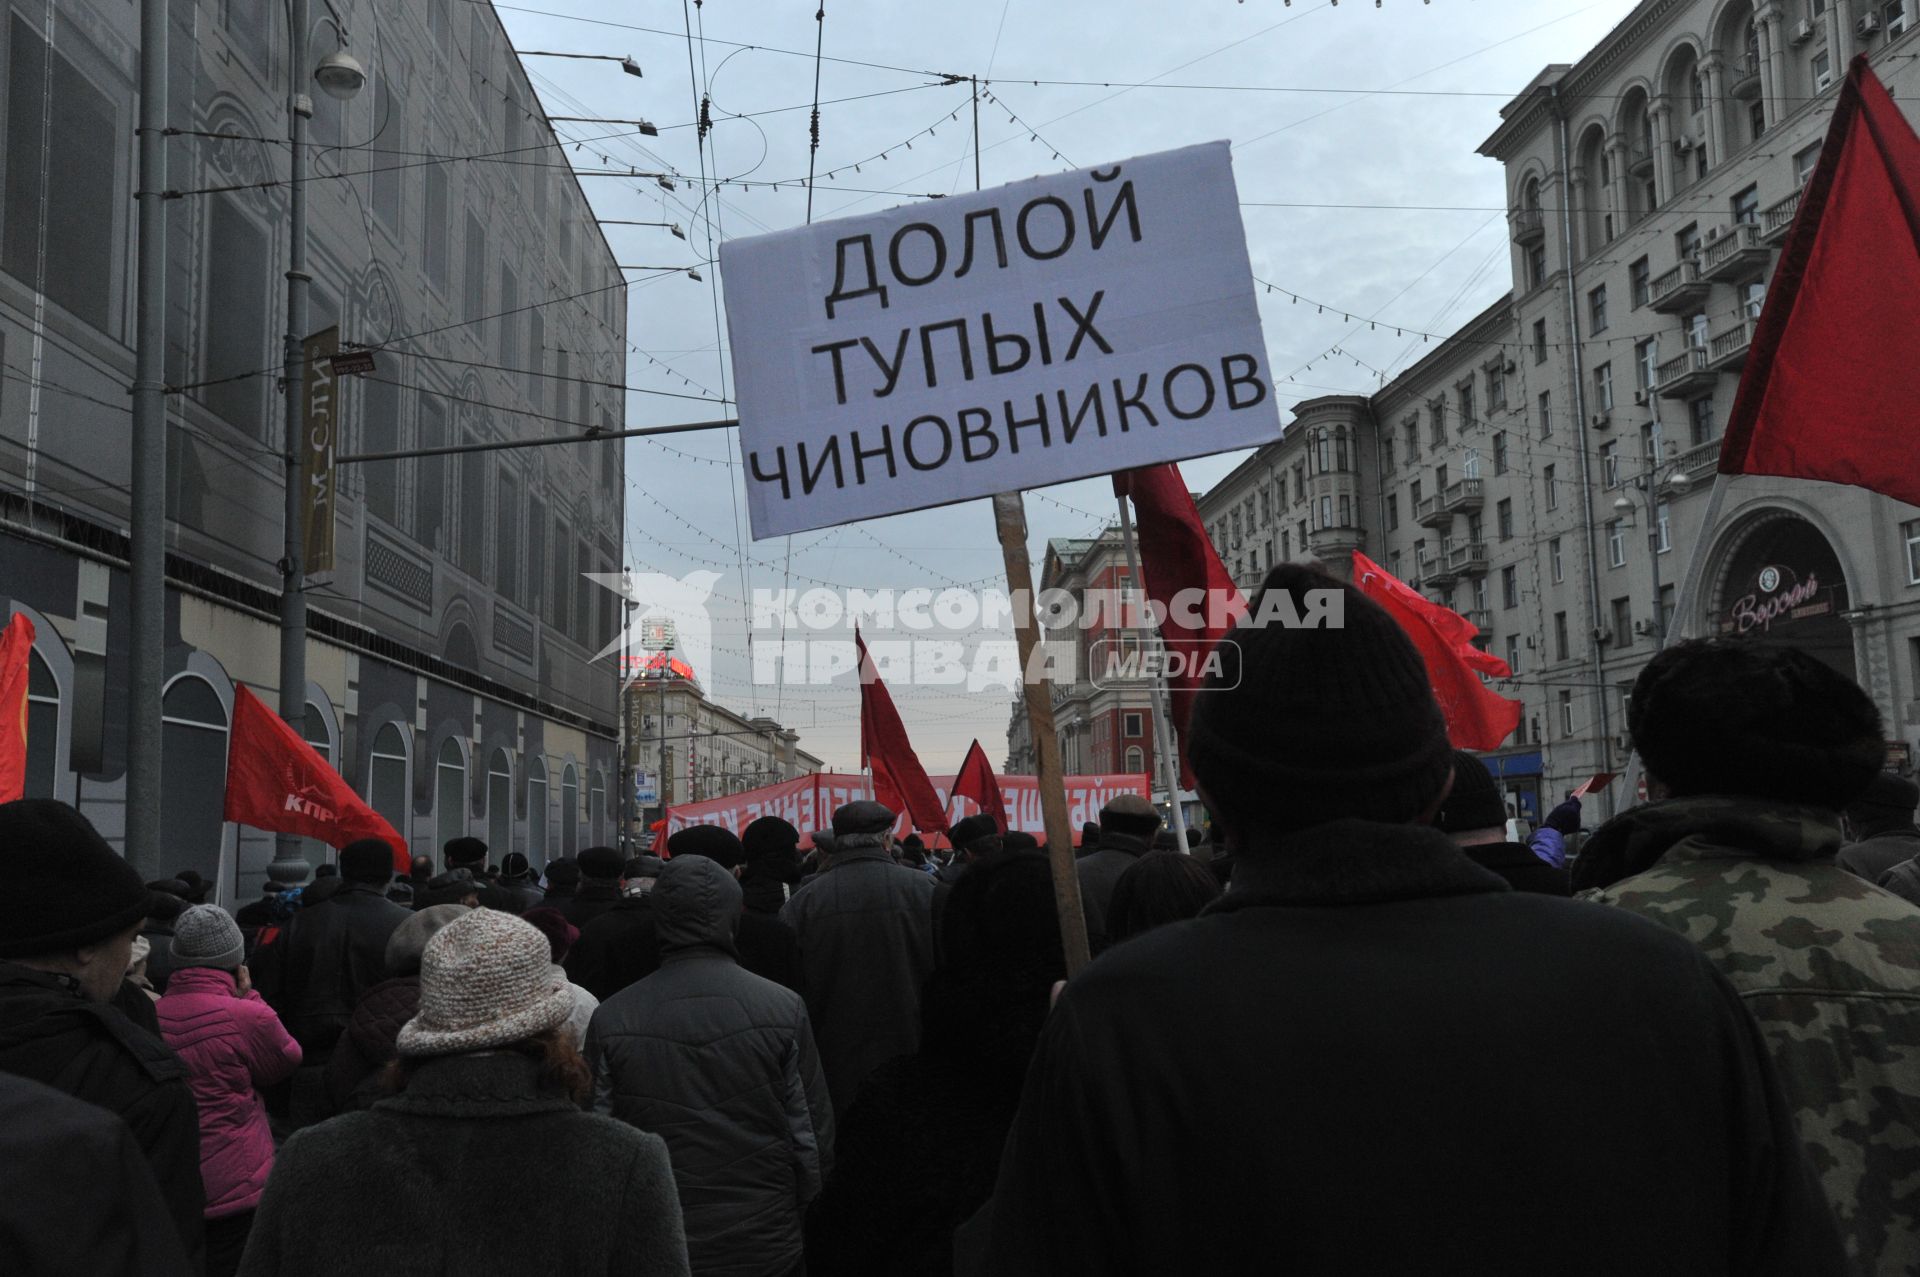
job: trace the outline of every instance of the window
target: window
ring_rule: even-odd
[[[1349,439],[1347,430],[1343,427],[1335,430],[1335,468],[1343,473],[1351,468],[1349,457]]]
[[[1641,392],[1649,392],[1655,380],[1658,357],[1657,353],[1658,349],[1657,339],[1649,338],[1635,343],[1634,352],[1636,389]]]
[[[490,848],[513,846],[513,789],[510,757],[504,749],[496,748],[490,757],[487,776],[487,818],[488,840]]]
[[[1910,584],[1920,585],[1920,520],[1913,520],[1902,524],[1902,532],[1905,539],[1906,557]]]
[[[1539,394],[1537,403],[1540,434],[1541,439],[1551,438],[1552,433],[1551,391],[1543,391]]]
[[[1333,498],[1328,495],[1322,495],[1320,502],[1320,527],[1324,529],[1336,526],[1333,522]]]
[[[464,318],[475,321],[486,313],[485,245],[485,232],[477,217],[469,210],[466,219],[466,236],[464,248],[463,298]]]
[[[1632,307],[1636,309],[1647,305],[1650,299],[1650,287],[1651,275],[1649,258],[1643,256],[1629,265],[1630,299]]]
[[[182,674],[169,683],[162,696],[162,747],[166,761],[166,780],[161,797],[161,829],[163,844],[209,881],[219,881],[224,818],[223,813],[228,745],[227,710],[212,684],[197,674]]]
[[[1557,509],[1558,502],[1557,479],[1557,467],[1553,464],[1546,464],[1542,470],[1545,509],[1551,511]]]
[[[1259,510],[1259,522],[1262,527],[1270,526],[1272,521],[1272,505],[1270,492],[1263,487],[1258,494]]]
[[[1419,519],[1419,508],[1422,497],[1422,486],[1421,481],[1416,479],[1409,482],[1409,509],[1414,518]]]
[[[1342,494],[1338,498],[1338,514],[1339,522],[1337,526],[1343,528],[1350,528],[1354,526],[1351,508],[1351,499],[1349,495]]]
[[[491,86],[491,52],[489,35],[482,9],[477,8],[470,13],[468,62],[471,81],[471,97],[474,108],[484,116],[489,95],[499,91]]]
[[[1804,187],[1809,181],[1816,166],[1822,146],[1821,142],[1816,142],[1795,153],[1793,158],[1795,169],[1796,186]]]
[[[1589,313],[1591,333],[1596,335],[1606,331],[1608,327],[1607,292],[1605,285],[1600,285],[1589,292]]]
[[[449,484],[450,457],[421,457],[416,463],[415,535],[420,544],[445,556],[452,552],[448,519],[447,489]],[[445,406],[437,396],[423,395],[418,404],[418,443],[424,449],[443,447],[449,444]]]
[[[1823,92],[1832,86],[1833,80],[1831,55],[1823,50],[1816,53],[1812,60],[1812,69],[1815,92]]]
[[[1611,602],[1613,642],[1619,646],[1627,646],[1631,644],[1633,635],[1632,625],[1631,602],[1629,597],[1616,597]]]
[[[1468,479],[1476,479],[1480,477],[1480,455],[1478,449],[1470,448],[1463,452],[1462,477]]]
[[[1609,441],[1601,445],[1599,452],[1604,487],[1610,489],[1620,486],[1621,482],[1617,446],[1615,441]]]
[[[487,539],[487,491],[488,453],[468,452],[457,456],[460,485],[458,499],[458,566],[474,578],[482,578],[485,568],[484,558]],[[469,430],[462,433],[468,445],[482,442],[477,434]]]
[[[520,525],[520,485],[517,476],[504,469],[497,476],[497,497],[494,515],[495,584],[500,594],[513,603],[522,603],[520,576],[520,559],[523,543]]]
[[[1397,530],[1399,526],[1399,511],[1397,494],[1387,494],[1386,499],[1386,524],[1389,531]]]
[[[1488,581],[1483,577],[1476,577],[1472,583],[1473,608],[1483,613],[1489,610],[1489,596]]]
[[[1445,492],[1449,485],[1449,470],[1445,464],[1437,465],[1434,469],[1436,496],[1442,496]]]
[[[1508,468],[1508,455],[1507,438],[1505,432],[1495,432],[1492,439],[1493,472],[1495,476],[1505,475]]]
[[[221,380],[259,371],[277,361],[264,355],[268,333],[278,331],[269,318],[271,286],[267,234],[243,211],[235,196],[216,196],[208,214],[208,260],[202,328],[201,381],[212,382],[201,391],[205,405],[232,426],[258,438],[279,439],[278,419],[262,409],[268,379],[256,376]],[[49,235],[49,252],[57,237]]]
[[[1759,220],[1759,203],[1757,187],[1750,185],[1735,194],[1731,200],[1731,211],[1734,224],[1757,224]]]
[[[1437,448],[1444,445],[1447,439],[1444,416],[1444,400],[1435,399],[1428,404],[1429,426],[1429,446]]]
[[[1609,361],[1596,366],[1593,371],[1596,410],[1602,413],[1610,413],[1614,406],[1611,366]]]
[[[586,543],[583,539],[577,544],[576,573],[574,597],[573,624],[569,635],[582,645],[592,645],[594,637],[591,621],[593,596],[585,577],[595,569]]]
[[[1562,689],[1558,694],[1562,735],[1570,738],[1574,733],[1573,694],[1571,690]]]
[[[1317,462],[1317,473],[1323,474],[1329,472],[1332,467],[1330,447],[1330,432],[1323,428],[1315,434]]]
[[[1138,746],[1131,746],[1126,749],[1125,756],[1125,773],[1130,774],[1145,774],[1145,757],[1143,749]]]
[[[1508,635],[1505,640],[1505,656],[1511,675],[1516,676],[1522,674],[1520,641],[1517,635]]]
[[[1564,611],[1554,613],[1555,660],[1562,661],[1570,660],[1570,634],[1568,620],[1568,614]]]
[[[1514,532],[1513,509],[1511,499],[1502,499],[1496,505],[1496,522],[1499,538],[1503,541],[1512,539]]]
[[[1483,539],[1483,522],[1482,517],[1477,511],[1467,515],[1467,533],[1466,540],[1471,543],[1480,543]]]
[[[1563,538],[1554,536],[1549,542],[1549,555],[1551,580],[1555,583],[1561,583],[1564,578]]]
[[[448,243],[450,236],[448,177],[444,167],[431,165],[424,169],[422,243],[425,273],[433,286],[443,291],[447,288],[448,258]]]
[[[1702,246],[1702,237],[1697,223],[1688,225],[1675,233],[1676,258],[1680,261],[1698,261]]]
[[[1676,587],[1672,585],[1662,585],[1659,592],[1659,614],[1657,621],[1660,634],[1664,635],[1670,631],[1675,609]]]
[[[1905,0],[1884,0],[1880,7],[1885,38],[1890,41],[1904,32],[1906,24]]]
[[[1656,509],[1656,548],[1658,553],[1667,553],[1671,550],[1669,505],[1665,502],[1659,502]]]
[[[549,811],[547,774],[544,759],[537,757],[529,760],[527,787],[527,826],[526,853],[537,872],[544,864],[547,852]]]
[[[1139,712],[1124,712],[1122,722],[1123,736],[1129,738],[1136,738],[1143,736],[1143,714]]]
[[[1486,372],[1489,411],[1504,410],[1507,406],[1507,395],[1504,365],[1496,364],[1488,368]]]
[[[500,271],[499,316],[495,321],[501,367],[511,370],[521,368],[520,348],[521,316],[518,312],[519,305],[517,276],[508,263],[502,262]]]
[[[1767,291],[1767,282],[1763,279],[1748,282],[1740,289],[1741,311],[1747,321],[1758,321],[1763,310]]]
[[[1470,381],[1459,386],[1457,391],[1458,419],[1462,429],[1478,424],[1473,383]]]
[[[1503,609],[1515,609],[1519,603],[1519,593],[1517,577],[1517,567],[1509,565],[1501,568],[1500,577]]]
[[[1390,471],[1395,468],[1395,455],[1394,440],[1390,433],[1382,432],[1380,438],[1380,448],[1382,469]],[[1284,488],[1280,500],[1284,503]]]
[[[400,409],[402,390],[388,378],[372,378],[364,380],[362,404],[362,443],[366,452],[396,451],[401,448]],[[363,494],[368,512],[395,526],[399,525],[400,461],[362,462],[358,467],[363,485]]]
[[[1396,550],[1389,553],[1388,571],[1396,578],[1405,581],[1401,569],[1401,552]]]
[[[1625,566],[1625,546],[1624,525],[1621,519],[1608,520],[1605,526],[1609,558],[1609,567],[1618,568]]]
[[[439,747],[435,765],[436,823],[436,840],[442,847],[448,840],[468,835],[466,754],[461,741],[448,736]]]
[[[60,704],[60,687],[52,671],[39,651],[29,648],[26,737],[27,751],[23,796],[31,798],[58,798]]]
[[[1704,351],[1708,347],[1710,339],[1710,331],[1708,319],[1704,311],[1689,316],[1685,330],[1687,343],[1691,349]]]
[[[374,123],[380,130],[380,146],[404,151],[407,147],[404,99],[400,95],[400,77],[396,70],[382,66],[377,69],[374,87]],[[371,164],[372,203],[376,216],[397,237],[402,232],[402,168],[393,162]]]
[[[1715,436],[1713,400],[1710,396],[1689,401],[1688,408],[1690,431],[1690,441],[1693,446],[1700,446],[1708,442]]]
[[[588,790],[588,833],[594,844],[606,843],[605,794],[604,779],[601,772],[596,770],[589,773]]]
[[[561,855],[569,857],[576,855],[580,848],[579,839],[579,789],[576,769],[572,763],[568,763],[563,770],[561,788]],[[663,776],[661,782],[663,795],[669,778]],[[672,750],[668,760],[670,767],[672,762]],[[678,793],[681,788],[677,783],[674,788]]]
[[[1421,454],[1419,444],[1417,417],[1410,417],[1402,423],[1403,434],[1406,446],[1405,450],[1408,461],[1417,460]]]
[[[1764,97],[1752,101],[1749,108],[1748,119],[1751,141],[1758,141],[1763,137],[1766,131],[1766,115]]]
[[[1532,347],[1535,365],[1546,363],[1547,355],[1547,321],[1543,318],[1535,321],[1532,327]]]
[[[1530,246],[1527,251],[1528,282],[1530,287],[1540,287],[1547,279],[1547,258],[1544,239]]]

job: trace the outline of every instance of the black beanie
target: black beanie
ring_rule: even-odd
[[[1885,742],[1880,715],[1870,698],[1852,681],[1800,649],[1762,646],[1734,639],[1705,639],[1676,644],[1653,658],[1637,677],[1628,706],[1628,731],[1649,772],[1676,795],[1727,794],[1806,804],[1838,810],[1866,791],[1884,764]]]
[[[1352,587],[1314,568],[1290,564],[1273,569],[1250,605],[1250,614],[1219,645],[1220,665],[1195,697],[1187,734],[1190,764],[1212,807],[1239,831],[1287,833],[1345,817],[1404,824],[1418,819],[1446,784],[1452,760],[1444,721],[1432,692],[1424,662],[1401,627],[1385,610]],[[1340,627],[1259,624],[1263,602],[1275,590],[1288,595],[1295,616],[1309,617],[1307,593],[1325,590],[1341,593]]]
[[[104,940],[128,930],[147,915],[152,894],[134,869],[110,847],[87,820],[73,807],[51,799],[23,799],[0,805],[0,877],[7,885],[0,893],[0,958],[33,957],[69,951]]]
[[[346,881],[362,883],[385,884],[392,878],[394,871],[394,851],[386,841],[376,838],[355,840],[342,849],[339,856],[340,875]]]
[[[668,838],[667,849],[672,857],[701,856],[712,860],[729,870],[745,862],[746,857],[740,838],[718,825],[693,825],[675,832]]]
[[[562,858],[551,862],[546,866],[545,877],[549,886],[564,887],[576,886],[582,877],[579,866],[574,860]]]
[[[999,834],[998,824],[994,818],[984,813],[977,813],[954,824],[948,833],[950,845],[957,850],[966,850],[970,844],[985,838],[994,837]]]
[[[586,878],[609,880],[616,880],[621,877],[625,859],[617,849],[604,846],[594,846],[581,850],[576,859],[581,875]]]
[[[483,840],[469,836],[462,836],[447,841],[443,849],[443,859],[447,868],[474,866],[485,861],[489,848]]]
[[[1504,828],[1507,817],[1506,806],[1492,775],[1481,759],[1465,750],[1454,750],[1453,755],[1453,785],[1434,823],[1443,832],[1454,834]]]
[[[746,857],[750,861],[792,853],[797,850],[800,837],[799,831],[793,824],[777,816],[763,816],[748,824],[740,837]]]

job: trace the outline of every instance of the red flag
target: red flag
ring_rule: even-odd
[[[1354,587],[1386,609],[1409,635],[1427,666],[1430,682],[1447,724],[1450,739],[1457,748],[1482,751],[1497,749],[1519,725],[1524,710],[1523,702],[1502,697],[1479,681],[1478,673],[1506,679],[1513,675],[1507,662],[1472,645],[1479,629],[1459,613],[1423,597],[1356,549],[1351,555]]]
[[[345,780],[297,733],[244,686],[236,686],[224,819],[262,829],[308,836],[338,848],[365,837],[386,840],[392,848],[395,872],[404,874],[411,869],[406,841],[352,790]]]
[[[16,614],[0,634],[0,803],[24,797],[27,756],[28,687],[32,645],[35,634],[33,623],[25,614]]]
[[[952,785],[951,797],[965,796],[973,800],[984,814],[994,818],[998,832],[1005,834],[1008,828],[1008,817],[995,774],[979,742],[975,738]]]
[[[1195,504],[1176,465],[1166,464],[1116,473],[1112,477],[1115,496],[1132,498],[1145,595],[1161,614],[1160,635],[1170,657],[1185,662],[1182,672],[1168,680],[1171,719],[1179,737],[1183,786],[1194,783],[1186,761],[1186,726],[1194,695],[1202,680],[1202,658],[1246,613],[1246,605],[1205,531]],[[1197,606],[1174,608],[1176,597],[1191,591],[1204,591],[1204,596],[1188,595]]]
[[[871,768],[875,799],[896,812],[906,812],[915,828],[928,832],[946,831],[948,822],[938,795],[911,746],[903,724],[857,629],[855,634],[861,682],[861,762]]]
[[[1620,774],[1612,771],[1603,771],[1595,774],[1569,793],[1568,797],[1572,799],[1598,793],[1612,782]]]
[[[1720,454],[1719,473],[1802,477],[1862,487],[1908,503],[1920,504],[1920,446],[1916,445],[1913,409],[1920,395],[1920,233],[1920,141],[1862,55],[1855,59],[1840,93],[1818,163],[1804,193],[1757,326]]]
[[[670,858],[670,853],[667,847],[669,819],[663,808],[663,815],[660,819],[648,826],[649,831],[655,836],[653,844],[653,854],[663,859]]]

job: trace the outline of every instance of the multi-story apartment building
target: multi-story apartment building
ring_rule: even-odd
[[[744,716],[708,698],[691,665],[663,651],[633,660],[635,675],[626,686],[628,769],[648,774],[668,806],[722,797],[822,771],[822,760],[798,748],[799,733],[768,716]],[[658,802],[632,809],[633,835],[660,817]]]
[[[607,837],[615,752],[616,668],[592,660],[616,630],[615,596],[581,574],[617,571],[624,490],[621,445],[613,443],[433,457],[340,467],[336,570],[311,586],[306,735],[422,853],[464,833],[543,859]],[[313,332],[337,325],[343,344],[376,348],[374,372],[340,383],[340,452],[386,451],[562,434],[621,424],[626,315],[623,279],[490,5],[426,1],[344,16],[368,82],[350,102],[313,91],[311,178],[306,184]],[[134,286],[137,6],[100,0],[20,0],[4,28],[0,233],[0,617],[24,611],[34,619],[29,792],[77,801],[111,840],[123,831],[127,546]],[[278,387],[290,228],[286,107],[291,53],[282,9],[187,3],[171,6],[168,155],[166,349],[169,414],[166,634],[166,661],[163,835],[170,860],[219,880],[224,898],[250,895],[272,856],[272,837],[221,823],[224,772],[235,687],[243,681],[278,703],[276,600],[281,584],[284,437]],[[316,24],[314,58],[332,51],[336,28]]]
[[[1335,396],[1300,403],[1282,441],[1258,452],[1201,502],[1204,519],[1237,580],[1254,582],[1270,563],[1311,554],[1341,570],[1354,547],[1472,619],[1515,674],[1500,690],[1526,704],[1520,731],[1489,760],[1529,816],[1588,775],[1625,761],[1625,694],[1665,633],[1735,633],[1810,650],[1860,682],[1886,715],[1892,761],[1905,765],[1920,732],[1920,510],[1854,488],[1758,477],[1729,480],[1718,518],[1704,525],[1720,438],[1774,262],[1823,139],[1837,81],[1856,52],[1866,52],[1902,104],[1920,96],[1912,0],[1868,4],[1843,0],[1647,0],[1578,63],[1548,67],[1512,101],[1480,152],[1504,164],[1511,211],[1513,290],[1372,396]],[[1676,615],[1679,583],[1696,548],[1705,555],[1701,587],[1685,615]],[[1628,801],[1617,785],[1599,801],[1603,815]]]

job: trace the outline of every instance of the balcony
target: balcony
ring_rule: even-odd
[[[1702,255],[1700,273],[1703,278],[1715,282],[1736,283],[1745,278],[1763,273],[1771,260],[1771,249],[1761,240],[1759,224],[1755,222],[1741,222],[1733,225],[1729,231],[1705,246]]]
[[[1759,54],[1749,51],[1745,56],[1734,60],[1729,68],[1728,90],[1734,98],[1744,100],[1758,97],[1762,86]]]
[[[1742,365],[1752,341],[1754,325],[1751,321],[1743,320],[1730,329],[1713,337],[1708,346],[1707,367],[1716,373],[1736,370]]]
[[[1459,574],[1448,567],[1446,552],[1421,560],[1421,589],[1449,589],[1459,578]]]
[[[1655,390],[1663,397],[1677,399],[1690,399],[1712,390],[1718,380],[1718,374],[1708,366],[1708,349],[1704,347],[1692,347],[1679,356],[1659,364],[1655,372]]]
[[[1723,441],[1717,437],[1705,443],[1694,446],[1679,454],[1663,472],[1661,486],[1663,492],[1667,491],[1668,480],[1676,473],[1684,472],[1695,482],[1695,491],[1716,472]]]
[[[1489,569],[1489,556],[1487,544],[1475,541],[1457,544],[1450,547],[1447,553],[1447,569],[1457,577],[1476,577],[1486,575]]]
[[[1417,503],[1414,510],[1414,520],[1421,525],[1443,530],[1451,524],[1452,517],[1457,513],[1470,513],[1480,510],[1484,504],[1483,482],[1478,479],[1463,479],[1452,484],[1442,491]]]
[[[1512,219],[1513,237],[1517,243],[1528,244],[1544,239],[1546,227],[1542,210],[1538,208],[1522,208],[1515,211]]]
[[[1630,146],[1627,158],[1627,170],[1633,177],[1643,179],[1651,177],[1654,166],[1654,155],[1651,147],[1646,141]]]
[[[1479,637],[1483,639],[1489,636],[1492,624],[1492,616],[1490,610],[1484,609],[1469,609],[1461,614],[1480,631]]]
[[[1763,242],[1772,243],[1784,238],[1793,223],[1802,195],[1802,191],[1797,191],[1763,210],[1761,216],[1761,238]]]
[[[1650,284],[1648,305],[1657,312],[1669,314],[1689,314],[1697,312],[1703,308],[1711,293],[1711,282],[1701,278],[1698,263],[1690,259],[1681,262],[1673,268],[1654,278]]]

